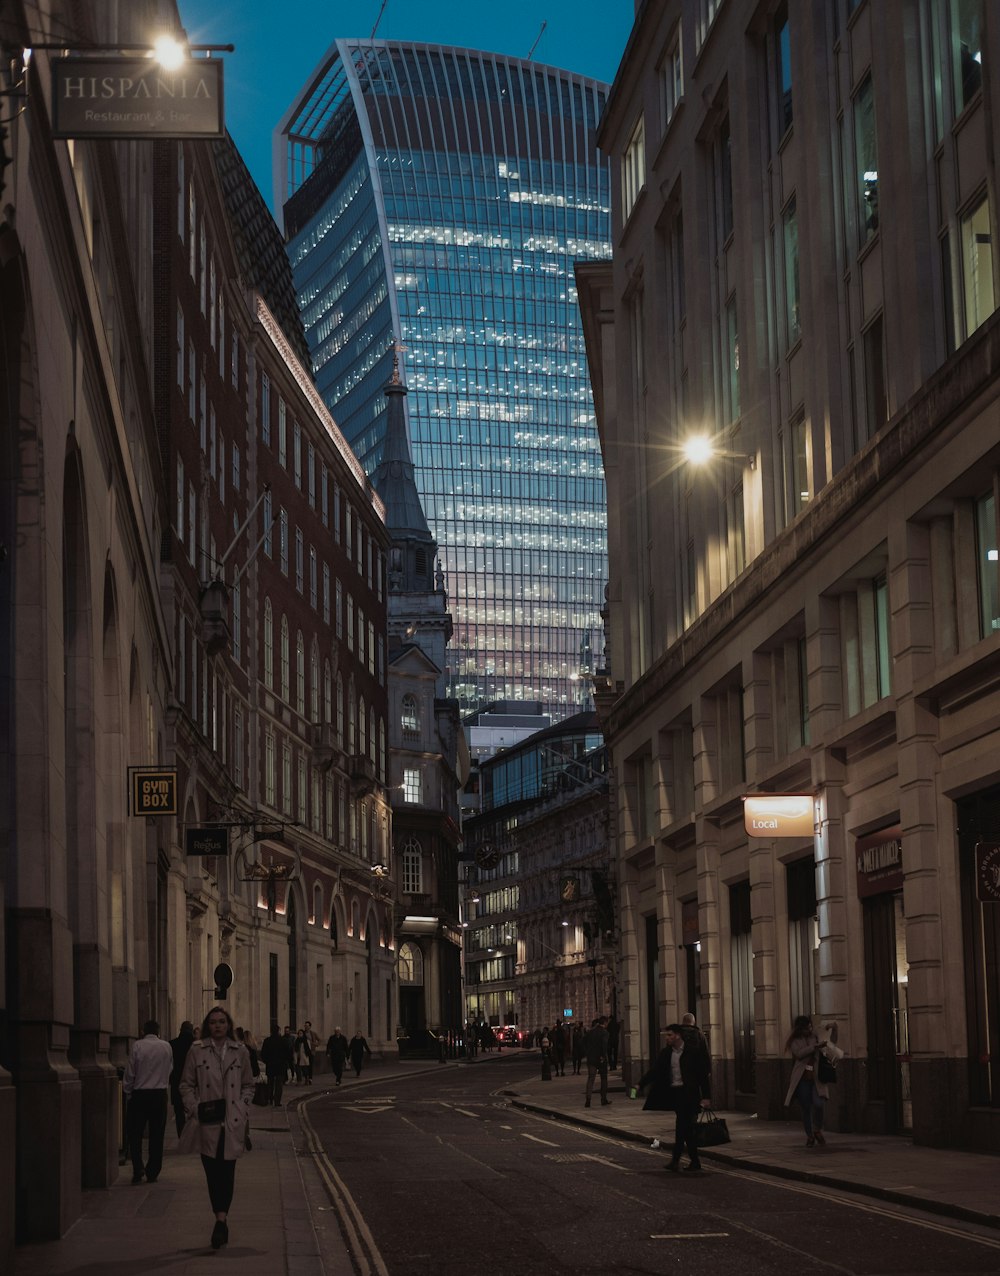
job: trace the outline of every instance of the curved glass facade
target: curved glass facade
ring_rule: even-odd
[[[408,427],[418,489],[444,568],[455,625],[447,672],[448,691],[467,712],[497,700],[537,700],[557,719],[588,704],[590,672],[601,642],[600,614],[607,568],[605,489],[574,280],[574,261],[610,257],[610,174],[596,151],[595,133],[607,86],[532,62],[464,50],[380,41],[337,41],[279,127],[285,230],[318,388],[369,473],[380,460],[394,341],[405,347]]]

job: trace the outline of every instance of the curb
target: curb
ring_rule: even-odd
[[[959,1205],[919,1196],[872,1184],[847,1181],[813,1171],[795,1169],[745,1158],[737,1154],[721,1152],[713,1147],[700,1150],[702,1159],[730,1165],[748,1171],[825,1187],[857,1195],[867,1196],[895,1204],[995,1229],[1000,1229],[1000,1214],[988,1214]],[[538,1104],[510,1097],[511,1106],[559,1121],[589,1129],[627,1141],[649,1145],[648,1135],[617,1129],[590,1118],[580,1117],[552,1110]]]

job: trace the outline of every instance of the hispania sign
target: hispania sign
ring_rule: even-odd
[[[810,795],[789,795],[761,794],[745,796],[744,801],[744,826],[748,836],[761,838],[802,837],[812,837],[815,829],[815,799]]]
[[[189,59],[180,69],[167,71],[152,58],[75,56],[53,59],[52,135],[62,138],[218,138],[224,136],[222,60],[201,58]]]

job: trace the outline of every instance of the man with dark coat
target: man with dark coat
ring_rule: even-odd
[[[170,1077],[170,1097],[175,1116],[176,1130],[178,1137],[181,1133],[185,1122],[184,1107],[179,1088],[185,1060],[188,1052],[195,1039],[192,1021],[184,1021],[180,1026],[178,1036],[170,1041],[173,1057],[173,1066]]]
[[[371,1058],[371,1051],[365,1038],[359,1029],[355,1033],[349,1044],[349,1051],[351,1060],[356,1076],[360,1076],[365,1055]]]
[[[335,1076],[337,1086],[341,1085],[343,1072],[349,1049],[348,1042],[339,1025],[330,1036],[326,1044],[326,1052],[330,1060],[332,1070]]]
[[[612,1102],[607,1098],[608,1075],[608,1047],[607,1016],[594,1018],[593,1023],[584,1040],[584,1051],[588,1070],[585,1091],[585,1107],[590,1108],[595,1077],[600,1076],[600,1087],[601,1103],[604,1107]]]
[[[281,1100],[288,1069],[292,1062],[291,1051],[277,1024],[273,1024],[270,1035],[263,1042],[260,1051],[260,1058],[264,1064],[269,1088],[270,1101],[275,1106],[282,1106]]]
[[[552,1052],[552,1058],[556,1075],[564,1076],[567,1045],[567,1030],[562,1022],[557,1022],[550,1037]]]
[[[680,1024],[672,1024],[665,1030],[666,1045],[650,1070],[640,1079],[640,1091],[649,1085],[650,1092],[643,1110],[673,1110],[676,1115],[675,1135],[672,1158],[667,1167],[672,1172],[679,1171],[682,1152],[686,1145],[690,1159],[687,1171],[699,1171],[701,1167],[695,1136],[695,1128],[698,1109],[711,1107],[710,1089],[711,1067],[707,1050],[694,1036],[685,1036]]]

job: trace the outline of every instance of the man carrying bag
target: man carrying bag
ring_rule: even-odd
[[[676,1116],[675,1135],[672,1158],[666,1167],[673,1172],[679,1172],[682,1152],[686,1145],[690,1159],[685,1171],[698,1172],[701,1168],[696,1137],[696,1119],[699,1108],[706,1109],[711,1106],[710,1089],[710,1063],[707,1051],[694,1037],[685,1038],[681,1025],[672,1024],[665,1030],[666,1045],[650,1070],[640,1079],[640,1090],[651,1087],[643,1110],[673,1110]]]

